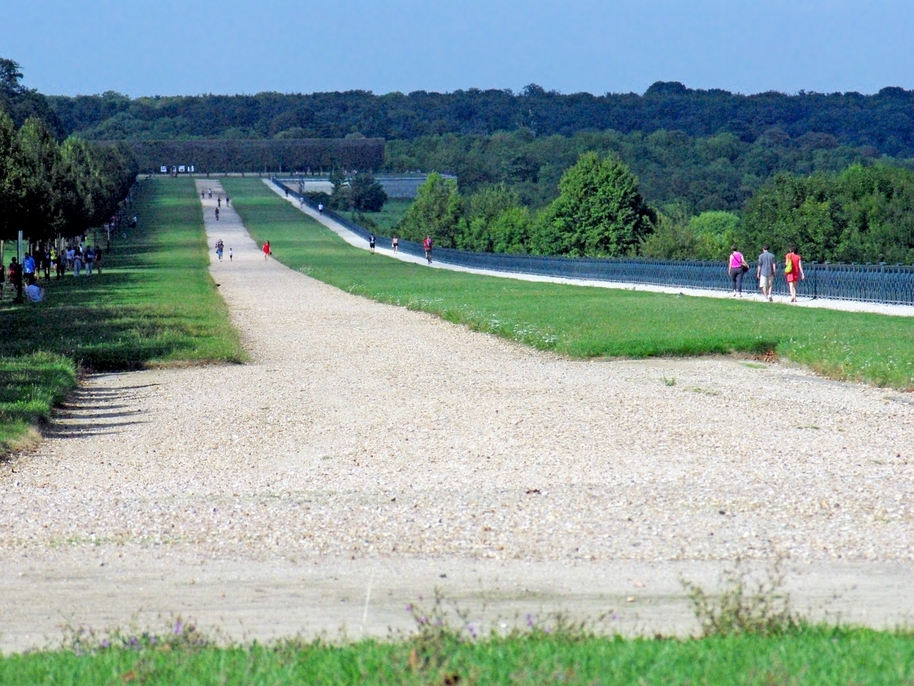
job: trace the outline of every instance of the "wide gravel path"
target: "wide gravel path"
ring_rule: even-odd
[[[229,207],[214,221],[218,182],[205,180],[215,199],[203,201],[210,244],[220,237],[235,255],[210,266],[253,361],[248,365],[151,371],[93,377],[66,403],[41,447],[0,467],[0,649],[22,649],[59,637],[60,625],[155,624],[155,617],[183,613],[240,639],[346,628],[351,637],[409,625],[401,606],[438,586],[485,618],[561,608],[593,616],[612,608],[616,628],[627,631],[690,631],[693,627],[678,579],[684,575],[712,586],[720,567],[739,556],[763,561],[786,555],[798,606],[879,625],[909,620],[914,605],[914,401],[909,394],[822,379],[802,369],[735,358],[634,361],[577,361],[531,350],[414,312],[348,295],[265,258]]]

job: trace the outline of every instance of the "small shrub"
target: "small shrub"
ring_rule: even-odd
[[[734,568],[723,571],[721,592],[715,596],[688,580],[682,580],[700,625],[703,637],[726,635],[750,634],[764,636],[781,635],[801,628],[803,622],[791,611],[789,597],[783,590],[785,577],[781,569],[783,560],[779,558],[762,579],[754,578],[738,558]]]

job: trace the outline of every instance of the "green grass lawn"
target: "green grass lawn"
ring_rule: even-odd
[[[0,453],[26,434],[29,427],[49,416],[51,407],[76,385],[77,370],[125,370],[173,364],[242,361],[245,356],[237,333],[230,324],[227,309],[207,271],[208,255],[200,204],[191,179],[160,179],[141,182],[134,209],[139,218],[138,229],[128,229],[128,239],[114,239],[111,253],[103,260],[103,274],[76,278],[71,275],[47,284],[47,302],[14,306],[7,296],[0,304],[0,328],[5,334],[0,341]]]
[[[257,241],[270,240],[277,258],[291,267],[347,291],[382,301],[424,310],[477,330],[490,332],[540,348],[576,357],[619,357],[682,356],[735,353],[764,354],[771,351],[832,378],[855,380],[902,389],[914,389],[914,319],[863,313],[853,313],[740,300],[715,299],[521,281],[439,270],[402,262],[355,249],[277,197],[258,179],[226,179],[224,183],[245,223]]]
[[[451,635],[428,634],[391,642],[366,641],[337,645],[291,641],[270,646],[257,645],[217,647],[145,636],[132,643],[121,641],[117,647],[40,652],[0,657],[0,682],[7,686],[46,684],[65,686],[130,683],[162,686],[344,684],[531,684],[636,684],[809,684],[817,686],[859,684],[910,684],[914,678],[914,641],[909,633],[815,627],[776,637],[746,635],[691,639],[626,639],[573,634],[548,635],[541,631],[473,640]]]
[[[413,202],[413,199],[398,199],[388,199],[381,211],[376,213],[366,213],[366,217],[370,218],[377,226],[377,231],[378,235],[391,236],[393,231],[393,227],[405,216],[406,212]]]

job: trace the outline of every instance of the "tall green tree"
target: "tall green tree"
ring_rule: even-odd
[[[561,254],[573,256],[616,257],[635,254],[641,241],[653,230],[655,214],[645,203],[638,190],[638,182],[621,160],[614,156],[601,157],[595,153],[584,153],[574,166],[567,170],[559,183],[560,195],[544,213],[532,238],[532,251],[541,254]]]
[[[505,238],[496,236],[493,230],[497,221],[508,211],[518,208],[520,204],[519,195],[504,184],[488,187],[469,197],[465,204],[466,215],[461,221],[460,232],[456,240],[457,248],[480,252],[505,252],[496,247],[496,243],[503,243]]]
[[[447,179],[437,173],[431,173],[424,184],[419,187],[417,196],[396,228],[406,240],[420,241],[427,235],[431,235],[439,247],[455,247],[463,211],[463,201],[458,191],[456,182],[452,179]]]
[[[380,212],[387,200],[387,195],[380,183],[368,172],[360,172],[353,177],[350,182],[350,195],[352,208],[359,212]]]

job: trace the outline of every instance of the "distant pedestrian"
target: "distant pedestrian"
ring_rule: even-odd
[[[733,285],[733,297],[737,296],[742,297],[742,282],[744,274],[750,269],[744,257],[738,250],[737,246],[733,245],[728,264],[728,273]]]
[[[95,245],[95,264],[96,270],[98,275],[102,275],[102,256],[103,254],[99,246]]]
[[[210,188],[207,189],[208,197],[210,200],[212,197],[212,189]]]
[[[796,253],[796,246],[792,245],[789,251],[785,257],[785,265],[784,270],[791,298],[790,302],[797,302],[796,292],[797,284],[800,280],[804,280],[805,276],[800,255]]]
[[[300,205],[300,209],[303,208],[305,199],[303,195],[301,195],[299,201]]]
[[[216,247],[215,245],[216,250],[217,258],[220,263],[223,259],[223,243],[221,239],[216,242]]]
[[[231,203],[230,196],[226,195],[226,203],[227,207],[230,206]]]
[[[215,209],[215,217],[216,221],[218,221],[220,216],[220,211],[218,207],[216,208]]]
[[[265,260],[272,254],[271,249],[270,243],[269,241],[265,241],[265,242],[262,249],[264,256]]]
[[[393,236],[392,239],[391,244],[393,252],[396,253],[398,252],[399,243],[399,239],[397,236]]]
[[[229,247],[228,251],[228,255],[230,262],[232,261],[233,257],[233,251],[231,247]]]
[[[318,206],[318,210],[320,215],[322,215],[324,210],[324,205],[321,203],[319,203]]]
[[[21,266],[23,277],[26,284],[30,284],[34,282],[37,265],[35,259],[30,253],[26,253]]]
[[[369,249],[371,253],[375,253],[376,242],[376,238],[374,234],[370,232],[368,242],[369,240]]]
[[[763,251],[759,256],[757,263],[757,278],[763,299],[773,302],[772,293],[773,282],[776,270],[776,261],[768,246],[764,244]]]
[[[203,189],[201,189],[201,199],[205,199],[205,190]]]
[[[83,262],[83,255],[81,246],[76,246],[74,250],[73,265],[73,272],[76,277],[80,276],[82,270]]]
[[[427,235],[423,242],[424,249],[426,258],[429,265],[432,264],[432,259],[433,241],[430,235]]]
[[[23,303],[23,282],[22,269],[16,257],[12,257],[7,274],[7,280],[14,294],[14,302]]]
[[[86,273],[87,277],[92,275],[93,271],[95,256],[94,252],[91,246],[88,246],[86,249],[84,259]]]
[[[218,197],[217,198],[217,207],[221,207],[221,196],[220,196]]]

